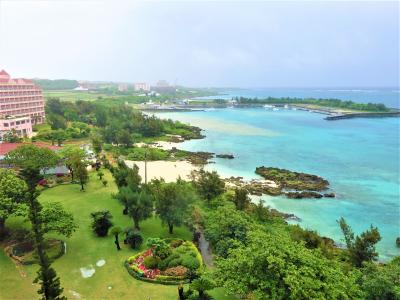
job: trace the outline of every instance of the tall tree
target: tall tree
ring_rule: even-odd
[[[117,250],[121,250],[121,248],[119,242],[119,233],[120,235],[123,231],[122,228],[118,226],[115,226],[111,228],[111,234],[114,235],[115,239],[115,241],[114,242],[117,248]]]
[[[396,300],[400,299],[400,256],[397,256],[391,261],[385,264],[366,263],[362,270],[361,283],[361,287],[365,294],[364,299],[371,300],[383,299],[388,300]]]
[[[97,156],[98,155],[99,155],[102,150],[103,144],[103,143],[102,139],[100,135],[96,133],[93,133],[91,136],[91,140],[93,149]]]
[[[117,143],[126,146],[124,147],[128,147],[132,146],[133,142],[133,140],[132,136],[128,130],[127,129],[123,129],[119,131],[118,132],[116,138],[117,139]]]
[[[153,203],[151,195],[144,191],[138,192],[133,191],[128,187],[121,189],[122,195],[125,199],[126,203],[126,208],[127,206],[129,216],[133,219],[134,227],[138,230],[140,230],[140,221],[144,220],[150,217],[152,213],[153,209]]]
[[[43,235],[50,232],[54,232],[58,234],[63,235],[67,237],[70,237],[74,231],[78,228],[78,226],[75,221],[72,214],[64,210],[60,202],[52,202],[48,203],[45,203],[40,213],[43,224]]]
[[[85,158],[85,152],[81,149],[79,147],[73,146],[66,146],[61,149],[59,153],[69,171],[70,171],[71,177],[71,181],[74,181],[74,166],[76,162],[83,161]]]
[[[27,184],[28,189],[26,195],[26,202],[29,208],[29,217],[34,235],[35,243],[39,261],[40,268],[34,282],[40,283],[41,287],[38,292],[44,300],[62,300],[67,299],[62,295],[63,289],[60,284],[60,280],[52,267],[49,259],[45,251],[44,234],[44,228],[42,214],[42,207],[40,203],[37,199],[40,193],[36,187],[40,179],[42,179],[41,170],[55,166],[60,158],[54,152],[46,148],[39,148],[33,145],[23,145],[12,151],[6,155],[5,161],[14,166],[20,168],[20,174]]]
[[[21,215],[25,213],[24,206],[24,198],[27,187],[24,181],[17,177],[14,171],[6,169],[0,169],[0,239],[5,233],[5,223],[8,217],[15,215]]]
[[[87,182],[89,179],[86,162],[79,160],[78,160],[74,162],[73,169],[75,174],[78,179],[81,186],[81,191],[84,191],[84,186]]]
[[[225,188],[225,184],[223,180],[219,177],[218,173],[214,171],[210,172],[202,170],[196,172],[192,172],[192,178],[195,185],[200,195],[206,199],[206,200],[210,200],[222,194]]]
[[[128,167],[123,160],[118,160],[117,165],[117,167],[113,168],[113,169],[112,173],[116,184],[118,188],[122,187],[123,186],[127,186],[127,179],[126,181],[129,172],[129,168]]]
[[[248,191],[245,189],[241,188],[237,188],[235,191],[234,198],[233,196],[233,201],[236,207],[236,209],[241,210],[245,210],[248,206],[250,203],[250,199],[248,195]]]
[[[170,235],[171,233],[172,235],[174,226],[178,226],[182,224],[188,212],[188,206],[192,203],[196,196],[190,185],[178,179],[176,183],[161,183],[155,193],[156,203],[156,212],[164,224],[167,224]]]
[[[356,282],[357,276],[350,272],[346,273],[341,270],[341,263],[325,258],[320,251],[307,249],[300,243],[295,242],[282,232],[266,232],[259,230],[255,230],[249,233],[247,243],[229,251],[227,258],[217,260],[215,278],[218,284],[222,285],[228,292],[239,295],[244,298],[251,295],[252,299],[362,299],[362,294]]]
[[[351,228],[347,223],[343,217],[338,221],[338,222],[343,233],[350,259],[355,266],[360,267],[362,266],[364,262],[369,262],[377,260],[378,254],[376,251],[375,245],[381,240],[380,234],[377,228],[371,225],[370,230],[366,230],[358,236],[355,236]]]

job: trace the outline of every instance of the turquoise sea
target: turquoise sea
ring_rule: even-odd
[[[334,98],[342,100],[350,100],[359,103],[382,103],[391,108],[400,108],[400,91],[398,87],[376,88],[361,88],[357,87],[349,88],[338,87],[336,88],[275,88],[229,89],[224,90],[219,96],[198,97],[201,99],[212,99],[216,98],[223,99],[230,99],[236,96],[241,97],[255,97],[262,98],[271,96],[272,97],[290,97],[305,98],[309,97],[316,98]]]
[[[302,219],[301,226],[312,229],[341,242],[341,233],[336,221],[343,216],[358,234],[372,225],[379,227],[383,239],[378,245],[379,257],[384,260],[400,254],[400,249],[396,247],[395,240],[400,234],[399,125],[399,118],[365,119],[354,119],[335,121],[325,121],[321,114],[283,109],[276,111],[267,110],[263,108],[229,108],[205,111],[190,112],[158,113],[160,117],[178,120],[198,126],[205,130],[206,139],[186,141],[179,148],[195,151],[208,151],[218,153],[232,153],[236,158],[232,160],[214,158],[215,164],[209,164],[207,168],[216,170],[223,176],[242,176],[246,178],[258,178],[254,171],[257,166],[271,166],[320,175],[330,181],[332,191],[337,194],[337,198],[293,200],[282,197],[262,196],[266,204],[284,212],[293,213]]]

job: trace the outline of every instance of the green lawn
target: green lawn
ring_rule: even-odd
[[[91,101],[99,99],[97,98],[99,97],[108,98],[111,96],[102,93],[86,91],[61,90],[57,90],[55,91],[44,91],[44,95],[46,99],[54,97],[54,98],[58,98],[62,101],[78,101],[76,100]]]
[[[128,274],[123,265],[124,260],[136,252],[123,245],[121,251],[116,250],[113,237],[109,236],[104,238],[95,237],[90,227],[91,220],[89,212],[106,209],[112,212],[114,224],[124,227],[133,225],[131,219],[122,214],[122,207],[116,200],[111,198],[111,193],[116,192],[116,187],[108,171],[105,176],[109,183],[109,187],[104,187],[93,172],[85,192],[80,192],[79,185],[68,185],[58,186],[44,191],[40,197],[41,201],[45,202],[60,201],[66,210],[72,212],[80,228],[68,239],[63,238],[67,243],[67,253],[55,261],[53,265],[61,279],[65,294],[70,299],[80,299],[73,294],[78,292],[82,299],[120,299],[141,300],[177,299],[177,287],[142,282],[135,279]],[[37,286],[33,285],[32,281],[35,276],[37,266],[28,266],[20,267],[21,271],[26,273],[26,277],[22,277],[15,264],[0,250],[0,300],[36,299]],[[166,227],[162,227],[159,219],[153,218],[142,222],[141,226],[144,237],[170,237]],[[183,227],[177,227],[173,236],[191,240],[191,232]],[[92,266],[96,269],[94,275],[89,278],[82,278],[79,268]],[[234,299],[226,296],[220,288],[211,292],[216,299],[223,300]],[[28,226],[21,223],[21,219],[13,218],[7,223],[8,227]],[[96,267],[96,262],[103,258],[107,263],[101,267]]]

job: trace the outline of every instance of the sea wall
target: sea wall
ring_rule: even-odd
[[[351,113],[325,117],[325,120],[330,120],[328,121],[345,119],[358,118],[374,118],[393,117],[400,117],[400,112],[385,112],[383,113]]]

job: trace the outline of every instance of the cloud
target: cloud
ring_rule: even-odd
[[[399,79],[398,69],[399,61],[398,2],[344,2],[298,1],[290,2],[206,1],[202,2],[130,1],[0,1],[0,68],[6,68],[13,76],[125,81],[147,81],[154,82],[161,78],[187,85],[200,86],[395,86]]]

